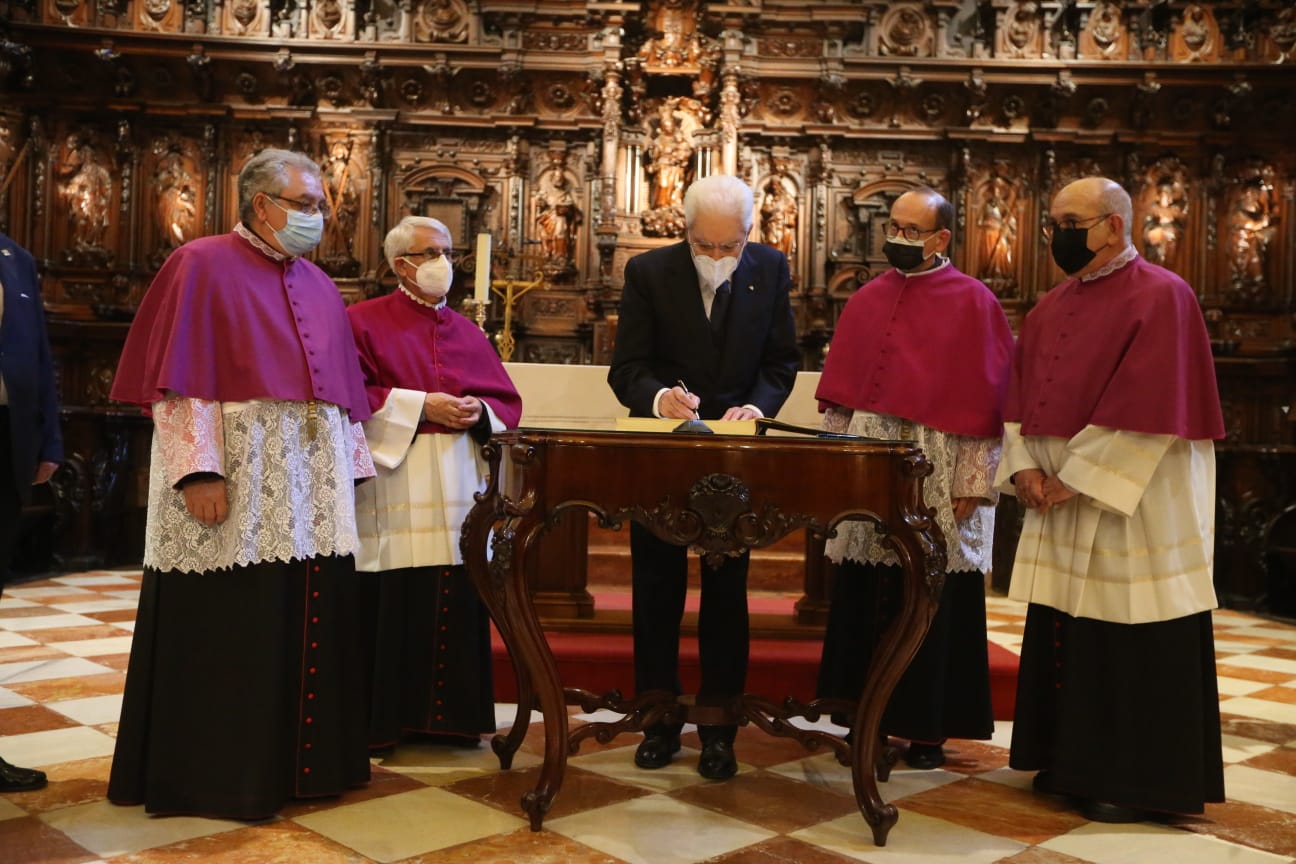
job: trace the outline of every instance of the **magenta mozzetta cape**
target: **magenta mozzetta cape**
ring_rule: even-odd
[[[420,304],[398,289],[391,294],[351,306],[348,311],[366,380],[370,407],[375,411],[384,404],[392,388],[445,393],[454,396],[472,395],[488,403],[497,417],[509,428],[517,427],[522,411],[521,399],[490,342],[477,326],[462,315],[444,306],[437,308]],[[461,432],[425,420],[420,423],[418,432]]]
[[[1002,435],[1002,408],[1013,350],[1012,331],[996,297],[979,282],[948,265],[937,271],[909,276],[892,269],[860,287],[848,301],[838,321],[816,394],[821,412],[834,405],[898,417],[951,434],[982,438]]]
[[[1024,320],[1004,418],[1021,423],[1022,434],[1070,438],[1088,425],[1151,434],[1168,434],[1191,440],[1222,439],[1224,429],[1209,339],[1197,300],[1189,285],[1172,272],[1139,258],[1110,274],[1087,282],[1070,278],[1047,293]]]
[[[236,233],[199,238],[174,251],[153,280],[128,333],[111,392],[113,400],[147,406],[163,398],[167,390],[191,398],[224,401],[263,399],[331,402],[347,410],[354,422],[370,417],[363,378],[343,302],[334,283],[316,265],[299,257],[275,261]]]

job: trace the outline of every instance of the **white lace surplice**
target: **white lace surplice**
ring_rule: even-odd
[[[993,491],[992,484],[1001,449],[1001,439],[974,438],[955,435],[891,416],[834,407],[825,414],[824,429],[890,440],[911,440],[924,451],[934,470],[923,482],[924,502],[934,509],[947,546],[947,572],[987,572],[991,569],[995,511],[998,493]],[[848,559],[862,563],[899,565],[899,558],[880,538],[872,523],[851,521],[837,524],[837,537],[827,541],[826,556],[835,563]],[[984,502],[963,522],[955,524],[952,501],[954,497],[980,498]]]
[[[358,545],[354,508],[354,482],[373,475],[374,469],[359,424],[351,423],[337,405],[315,402],[313,423],[308,402],[269,400],[229,403],[174,397],[153,404],[154,424],[144,565],[161,570],[205,572],[241,565],[355,553]],[[229,514],[224,524],[206,528],[187,512],[183,492],[174,487],[181,478],[194,472],[213,472],[225,477]]]

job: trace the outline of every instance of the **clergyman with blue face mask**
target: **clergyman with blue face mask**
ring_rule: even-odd
[[[290,799],[335,795],[369,781],[366,672],[355,656],[364,630],[354,558],[358,545],[353,488],[375,472],[360,424],[371,415],[365,380],[342,298],[330,277],[303,256],[318,244],[326,216],[324,191],[317,163],[302,153],[266,148],[247,161],[238,177],[240,220],[230,232],[195,239],[172,251],[147,290],[127,337],[111,396],[150,411],[153,429],[141,595],[108,791],[114,804],[143,804],[146,812],[257,820],[274,816]]]

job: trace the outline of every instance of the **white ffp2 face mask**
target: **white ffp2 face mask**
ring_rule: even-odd
[[[445,255],[441,255],[434,259],[423,262],[417,269],[415,276],[415,281],[421,292],[428,296],[440,299],[447,294],[453,281],[453,267]]]
[[[732,277],[739,262],[738,256],[728,256],[718,259],[695,255],[693,259],[700,280],[704,286],[713,290]]]

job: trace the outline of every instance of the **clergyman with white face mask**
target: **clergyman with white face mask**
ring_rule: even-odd
[[[626,264],[609,384],[632,416],[711,420],[774,417],[790,393],[801,361],[789,299],[789,262],[779,250],[748,240],[753,220],[753,191],[734,176],[712,175],[689,186],[684,199],[686,235],[680,242],[637,255]],[[631,527],[633,614],[636,691],[665,690],[679,694],[678,642],[687,585],[687,547],[665,544],[635,522]],[[701,616],[699,626],[701,681],[698,704],[723,705],[743,692],[747,667],[748,629],[746,590],[747,553],[713,568],[702,560]],[[734,726],[701,726],[700,775],[719,781],[735,774]],[[635,754],[636,765],[647,770],[666,766],[680,747],[679,726],[650,726]]]
[[[356,569],[372,575],[365,589],[377,611],[369,740],[372,749],[386,751],[407,739],[471,747],[495,728],[488,617],[463,567],[459,542],[461,525],[488,477],[478,446],[493,433],[518,426],[522,402],[491,343],[476,325],[447,305],[446,296],[453,284],[452,238],[446,225],[430,217],[405,217],[385,236],[384,254],[399,283],[391,294],[350,306],[349,313],[374,417],[363,427],[378,471],[375,481],[356,489],[356,508],[360,545]]]

